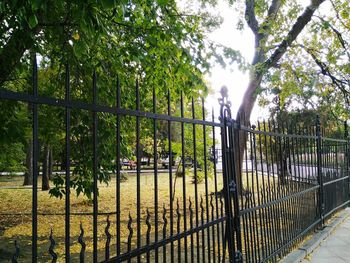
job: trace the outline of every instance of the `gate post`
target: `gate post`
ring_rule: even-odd
[[[325,208],[324,197],[324,189],[322,171],[322,141],[320,125],[320,118],[318,114],[316,117],[316,133],[317,139],[316,143],[317,155],[317,175],[318,183],[320,187],[318,192],[319,206],[319,210],[321,222],[321,227],[325,226],[324,225],[324,212]]]
[[[222,156],[223,188],[222,192],[224,197],[225,203],[226,224],[225,237],[225,243],[227,242],[230,263],[242,262],[241,246],[235,247],[235,235],[237,239],[237,244],[241,244],[240,239],[240,232],[239,213],[238,202],[237,185],[235,175],[234,150],[234,146],[233,127],[234,123],[231,114],[231,103],[228,99],[228,91],[226,87],[222,87],[220,92],[222,97],[219,99],[220,109],[221,135]]]

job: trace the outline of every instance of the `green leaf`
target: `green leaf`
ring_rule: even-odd
[[[35,14],[33,14],[29,17],[28,22],[28,24],[31,29],[32,29],[37,26],[38,22],[37,18]]]
[[[348,19],[349,18],[349,14],[347,10],[342,10],[340,13],[341,17],[344,19]]]
[[[157,0],[157,3],[162,6],[162,5],[166,5],[168,2],[168,0]]]
[[[101,1],[102,3],[103,8],[107,9],[111,9],[115,7],[116,3],[115,4],[115,0],[103,0]]]
[[[41,3],[41,1],[39,0],[31,0],[32,11],[33,10],[34,11],[38,9]]]

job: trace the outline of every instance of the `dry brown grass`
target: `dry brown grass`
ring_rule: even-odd
[[[32,197],[32,189],[21,187],[23,177],[13,177],[6,180],[0,178],[0,261],[9,259],[14,250],[14,240],[18,240],[21,248],[21,262],[30,262],[30,250],[32,224],[31,219]],[[48,249],[49,243],[49,235],[52,228],[56,244],[55,250],[59,255],[59,262],[63,261],[64,247],[65,219],[64,215],[65,207],[65,200],[52,197],[46,192],[38,190],[38,231],[39,261],[44,262],[49,261]],[[133,219],[134,236],[133,245],[136,241],[136,214],[137,186],[135,174],[129,174],[128,181],[121,183],[121,226],[120,233],[122,245],[125,248],[129,232],[127,228],[128,216],[130,212]],[[98,204],[100,213],[110,213],[111,226],[109,231],[113,236],[111,246],[111,254],[115,253],[116,219],[116,181],[113,177],[108,186],[104,185],[99,185],[100,192]],[[92,215],[71,215],[71,252],[76,259],[81,247],[77,241],[80,231],[79,226],[81,222],[85,231],[84,237],[87,245],[87,254],[92,253]],[[152,228],[154,224],[154,177],[153,173],[146,174],[142,173],[140,178],[141,192],[141,207],[142,235],[144,236],[147,228],[145,223],[147,208],[150,212]],[[158,203],[160,231],[161,229],[163,204],[169,208],[170,198],[169,173],[160,173],[158,177],[158,192],[159,198]],[[70,213],[92,213],[93,209],[92,203],[83,196],[77,197],[73,192],[70,200],[71,204]],[[105,228],[107,215],[98,215],[98,233],[99,239],[98,246],[101,251],[102,258],[105,245]],[[192,182],[192,178],[189,173],[186,177],[186,198],[194,199],[195,193],[195,186]],[[178,197],[181,205],[182,195],[183,179],[179,176],[176,180],[174,208],[176,207],[176,201]],[[208,183],[208,194],[215,191],[214,178],[209,178]],[[205,197],[205,183],[198,184],[198,195]],[[218,190],[222,190],[222,175],[218,173]],[[19,187],[7,189],[11,186]],[[169,209],[167,214],[169,218]]]

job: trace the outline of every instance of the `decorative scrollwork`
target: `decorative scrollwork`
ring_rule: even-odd
[[[56,263],[57,262],[57,258],[58,258],[56,253],[54,251],[55,244],[56,244],[54,239],[53,236],[53,232],[52,228],[50,234],[49,238],[50,240],[49,253],[52,257],[52,263]]]
[[[202,224],[203,224],[204,216],[204,209],[203,202],[203,198],[201,195],[200,201],[201,215]]]
[[[213,199],[214,201],[213,195],[210,196],[210,200],[211,214],[212,218],[214,218],[215,207],[214,206]]]
[[[245,201],[244,204],[245,209],[246,209],[248,208],[250,204],[249,205],[250,195],[250,191],[251,190],[247,189],[244,194]]]
[[[150,220],[151,216],[150,215],[149,209],[147,208],[146,224],[147,226],[146,239],[146,243],[149,244],[150,242],[151,225]]]
[[[83,239],[84,235],[84,231],[83,226],[81,221],[80,226],[80,234],[78,238],[78,242],[81,246],[80,257],[80,263],[83,263],[84,261],[85,252],[86,248],[86,245]]]
[[[106,220],[107,224],[105,228],[105,234],[107,238],[106,240],[105,249],[105,256],[106,260],[109,259],[110,255],[110,244],[112,236],[109,232],[109,230],[111,223],[109,219],[109,215],[108,215]]]
[[[127,227],[129,231],[128,240],[128,251],[131,251],[131,245],[133,234],[132,222],[133,222],[130,212],[129,213],[129,218]]]
[[[193,220],[192,222],[193,218],[193,214],[192,201],[190,196],[189,201],[189,210],[190,214],[189,212],[190,219],[190,223],[192,229]]]
[[[228,88],[225,86],[223,86],[220,91],[221,96],[222,97],[218,99],[218,101],[220,105],[220,115],[221,121],[224,117],[225,116],[229,116],[227,117],[231,118],[231,108],[232,104],[231,101],[228,100]]]
[[[167,211],[164,204],[163,205],[163,216],[162,214],[163,222],[163,237],[166,237],[167,219],[166,216]]]
[[[177,231],[179,234],[180,230],[180,225],[181,221],[180,223],[181,218],[180,207],[179,203],[179,199],[177,197],[177,205],[176,209],[177,219]]]
[[[220,211],[223,216],[224,209],[224,206],[223,197],[221,194],[219,201],[220,201]]]

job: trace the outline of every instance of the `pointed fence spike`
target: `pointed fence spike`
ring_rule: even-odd
[[[128,248],[128,252],[132,251],[131,250],[131,245],[133,234],[132,222],[133,222],[130,212],[129,213],[129,218],[127,227],[129,231],[128,239],[127,244]]]
[[[81,249],[79,257],[80,257],[80,263],[84,263],[85,259],[85,255],[86,245],[83,239],[84,235],[84,231],[83,226],[81,221],[80,223],[80,234],[78,238],[78,242],[81,246]]]
[[[20,250],[16,239],[14,243],[15,247],[15,252],[13,256],[12,257],[12,263],[18,263],[17,259],[18,259],[20,252]]]
[[[57,262],[57,258],[58,258],[56,253],[54,252],[54,248],[56,243],[53,237],[53,229],[51,229],[50,236],[49,235],[50,242],[49,253],[52,257],[52,263],[56,263]]]
[[[200,201],[201,214],[201,218],[203,221],[204,217],[204,211],[203,200],[203,196],[201,196]]]
[[[148,207],[147,209],[146,223],[147,227],[146,240],[147,244],[151,243],[150,242],[151,225],[150,221],[151,217]]]
[[[210,197],[210,205],[212,209],[211,213],[212,212],[213,215],[214,211],[214,204],[213,200],[214,202],[213,194],[211,194]]]
[[[176,209],[177,219],[177,232],[180,233],[180,224],[181,216],[180,209],[179,200],[177,197],[177,205]]]
[[[178,220],[181,216],[180,209],[179,200],[177,197],[177,206],[176,211],[178,218]]]
[[[192,201],[190,196],[189,201],[189,206],[190,216],[194,215],[193,214],[192,205]]]
[[[110,244],[112,236],[109,231],[109,230],[111,223],[109,219],[109,215],[108,215],[106,220],[107,224],[105,228],[106,239],[105,248],[105,259],[108,260],[110,256]]]
[[[167,211],[165,207],[165,204],[163,204],[163,213],[162,217],[164,225],[163,223],[163,233],[165,237],[166,234],[167,223],[167,219],[166,217]]]

